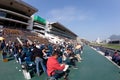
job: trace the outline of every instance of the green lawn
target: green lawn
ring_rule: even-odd
[[[103,46],[114,49],[120,50],[120,45],[118,44],[104,44]]]

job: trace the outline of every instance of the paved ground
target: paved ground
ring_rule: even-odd
[[[74,69],[73,73],[75,73],[70,76],[72,79],[70,80],[120,80],[120,72],[119,74],[120,69],[114,65],[108,60],[106,58],[99,54],[95,51],[88,47],[86,47],[82,56],[84,60],[79,65],[78,63],[79,67],[79,70],[75,71]],[[74,78],[76,79],[73,79]]]
[[[92,49],[86,46],[84,50],[84,53],[82,54],[83,60],[81,63],[77,63],[77,64],[79,68],[80,69],[73,69],[71,68],[70,74],[69,76],[70,80],[120,80],[120,69],[114,65],[104,57]],[[20,65],[16,63],[14,62],[16,61],[12,60],[8,62],[5,62],[7,63],[1,61],[1,56],[0,58],[0,80],[27,80],[24,77],[22,73],[23,72],[18,70],[20,70]],[[39,77],[35,75],[34,76],[31,80],[45,80],[46,78],[45,74],[43,74]]]

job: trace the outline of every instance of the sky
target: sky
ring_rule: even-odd
[[[103,40],[108,38],[112,35],[120,35],[120,0],[22,0],[29,4],[38,9],[38,12],[34,14],[37,15],[38,15],[43,18],[50,22],[59,22],[66,27],[72,31],[76,34],[81,38],[83,38],[92,41],[96,40],[98,37]]]

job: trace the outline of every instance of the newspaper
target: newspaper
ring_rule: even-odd
[[[70,66],[66,64],[64,69],[62,70],[65,71],[69,68],[69,67]]]

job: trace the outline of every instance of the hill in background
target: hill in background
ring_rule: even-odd
[[[120,35],[112,35],[108,38],[113,41],[114,40],[120,40]]]

